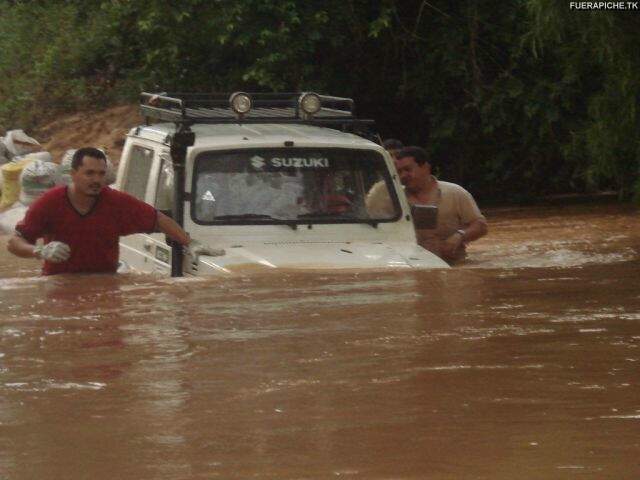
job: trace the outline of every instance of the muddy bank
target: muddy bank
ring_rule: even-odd
[[[138,105],[122,105],[109,108],[99,112],[80,112],[61,117],[36,129],[32,134],[53,157],[55,162],[59,162],[65,150],[85,146],[103,147],[116,165],[119,161],[126,135],[130,129],[144,122],[138,111]]]

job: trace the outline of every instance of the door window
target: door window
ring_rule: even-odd
[[[159,210],[164,212],[172,210],[173,200],[173,169],[171,159],[162,155],[157,187],[156,192],[155,207]]]
[[[128,166],[124,188],[124,191],[144,202],[154,155],[154,150],[134,145],[130,151]]]

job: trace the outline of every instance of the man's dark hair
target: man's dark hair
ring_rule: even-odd
[[[395,158],[400,159],[406,157],[413,157],[418,165],[423,165],[426,163],[430,165],[429,157],[427,153],[423,148],[416,146],[409,146],[401,149]]]
[[[76,171],[82,164],[83,159],[85,156],[93,158],[100,159],[107,163],[107,159],[105,154],[100,150],[96,148],[92,147],[84,147],[77,150],[74,154],[72,159],[71,168]]]
[[[404,145],[400,140],[392,138],[390,138],[383,141],[382,145],[385,150],[398,150],[403,149]]]

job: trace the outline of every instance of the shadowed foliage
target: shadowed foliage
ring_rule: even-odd
[[[375,119],[381,135],[428,147],[442,178],[462,183],[482,200],[520,202],[548,194],[616,189],[624,199],[640,192],[640,155],[638,99],[640,92],[640,51],[635,44],[640,23],[640,11],[571,11],[569,3],[549,0],[484,1],[354,0],[85,0],[0,1],[0,129],[33,127],[62,112],[98,108],[118,102],[133,101],[140,90],[229,91],[309,90],[354,97],[360,115]]]

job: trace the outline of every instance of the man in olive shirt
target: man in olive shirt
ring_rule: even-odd
[[[486,235],[488,230],[486,221],[471,194],[459,185],[438,180],[431,174],[431,168],[426,151],[419,147],[404,147],[396,156],[395,164],[401,182],[404,186],[407,199],[411,205],[431,205],[437,207],[437,222],[435,228],[416,228],[417,240],[422,247],[431,251],[450,263],[454,263],[465,258],[466,254],[465,245]]]

